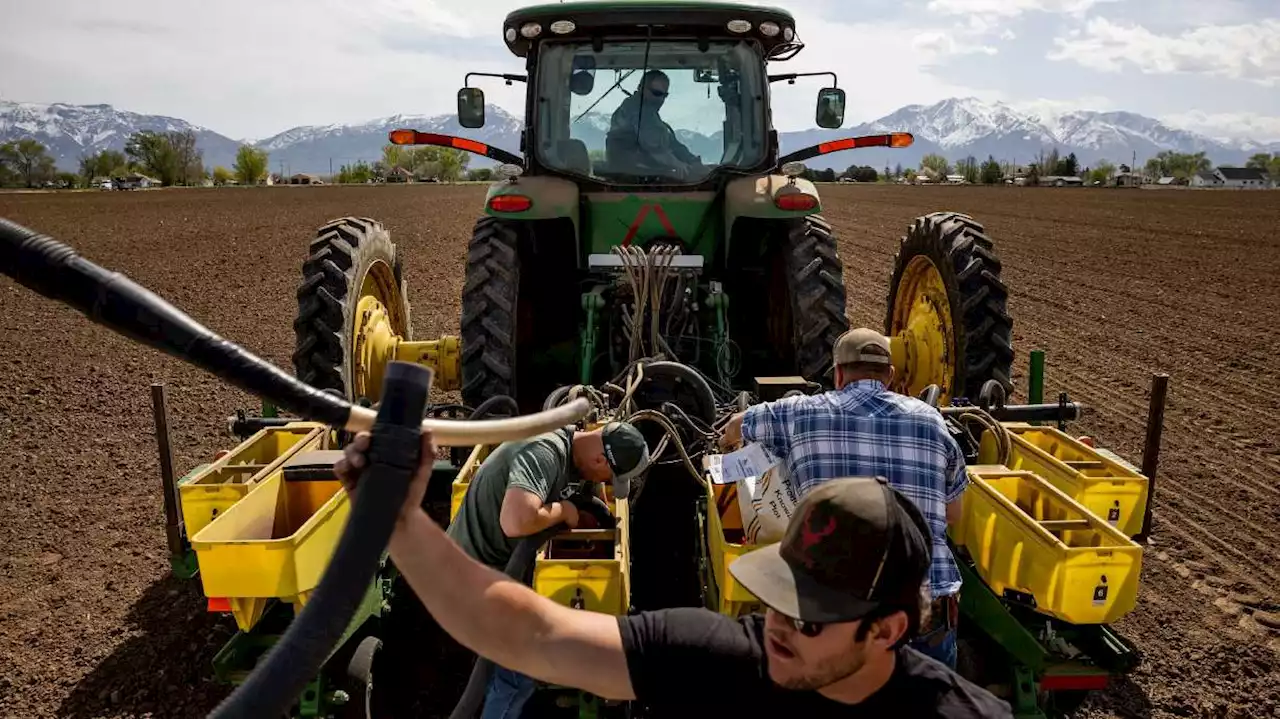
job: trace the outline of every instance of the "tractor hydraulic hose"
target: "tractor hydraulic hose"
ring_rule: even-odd
[[[282,636],[243,683],[212,712],[212,719],[279,716],[288,710],[337,644],[376,574],[379,558],[387,545],[421,458],[421,420],[431,385],[432,371],[424,366],[392,360],[387,366],[379,410],[372,430],[368,452],[369,464],[353,497],[350,517],[317,588]]]
[[[353,433],[372,429],[376,415],[372,409],[352,405],[339,396],[310,387],[284,371],[218,335],[161,298],[121,274],[106,269],[77,255],[71,247],[0,217],[0,272],[39,294],[71,306],[96,323],[206,371],[243,390],[295,415]],[[474,421],[422,419],[422,427],[432,431],[437,446],[464,446],[499,443],[550,431],[584,418],[591,405],[584,399],[540,413],[503,419]]]

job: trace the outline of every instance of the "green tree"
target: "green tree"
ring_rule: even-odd
[[[1105,185],[1110,183],[1116,173],[1116,166],[1105,160],[1100,160],[1097,164],[1089,173],[1089,182],[1098,182]]]
[[[374,175],[372,167],[365,161],[361,160],[352,165],[343,165],[335,179],[336,182],[344,184],[364,184],[373,179]]]
[[[220,165],[213,168],[212,174],[213,184],[220,186],[225,185],[235,177],[232,171]]]
[[[25,138],[14,142],[0,144],[0,164],[8,167],[13,178],[27,187],[37,187],[44,182],[54,178],[56,169],[54,161],[43,144],[31,138]]]
[[[268,165],[268,152],[245,144],[238,147],[236,159],[233,165],[233,171],[238,183],[242,185],[255,185],[266,178]]]
[[[388,144],[383,147],[382,154],[383,154],[381,162],[388,172],[398,167],[409,169],[411,156],[413,149],[398,145]]]
[[[921,169],[928,171],[934,179],[942,178],[949,174],[950,170],[950,165],[946,158],[938,154],[931,153],[922,158],[921,163]]]
[[[132,134],[126,142],[125,151],[142,169],[165,185],[186,185],[198,183],[204,176],[202,152],[197,148],[194,130],[165,132],[143,131]]]
[[[983,184],[991,185],[1000,183],[1003,176],[1003,172],[999,163],[995,161],[993,156],[989,155],[988,159],[982,163],[980,170],[980,179]]]
[[[1054,166],[1052,174],[1060,176],[1072,177],[1081,175],[1077,157],[1074,153],[1070,153],[1067,157],[1059,159]]]
[[[125,174],[129,171],[128,159],[124,153],[107,149],[87,156],[82,156],[79,162],[80,173],[87,183],[97,177],[113,177]]]

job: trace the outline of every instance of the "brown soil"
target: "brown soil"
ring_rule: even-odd
[[[1267,425],[1280,415],[1280,282],[1280,193],[857,187],[823,189],[842,247],[853,322],[880,328],[895,242],[914,216],[941,209],[967,212],[986,225],[1004,262],[1020,365],[1033,347],[1047,350],[1047,393],[1063,390],[1097,410],[1074,429],[1138,462],[1141,452],[1150,372],[1172,375],[1152,544],[1146,555],[1140,606],[1116,627],[1141,648],[1145,661],[1131,679],[1088,700],[1079,717],[1274,716],[1280,713],[1280,595],[1280,443]],[[227,692],[211,680],[208,661],[231,633],[229,620],[206,612],[197,584],[169,577],[148,384],[168,384],[177,467],[182,471],[235,443],[225,432],[225,417],[258,402],[183,364],[119,337],[5,279],[0,285],[0,443],[10,468],[0,475],[0,717],[203,716]],[[157,191],[129,193],[0,194],[0,215],[52,234],[94,261],[133,277],[217,332],[288,369],[300,263],[315,226],[348,213],[381,219],[404,252],[417,337],[456,333],[466,240],[483,195],[481,187],[410,187]]]

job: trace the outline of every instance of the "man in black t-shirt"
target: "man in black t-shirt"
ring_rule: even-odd
[[[390,557],[441,627],[462,644],[495,663],[548,683],[577,688],[606,699],[633,700],[651,707],[657,717],[702,715],[711,710],[730,715],[820,717],[1011,717],[1010,707],[940,663],[902,645],[918,627],[930,556],[928,528],[915,506],[881,479],[831,480],[805,495],[781,543],[753,551],[729,566],[736,579],[769,606],[765,613],[736,620],[706,609],[679,608],[619,617],[562,606],[470,558],[420,509],[431,467],[428,461],[415,478],[390,541]],[[349,446],[335,468],[353,492],[368,449],[368,434],[362,433]],[[424,432],[422,457],[435,457],[430,435]]]

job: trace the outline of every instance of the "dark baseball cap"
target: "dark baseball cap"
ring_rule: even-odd
[[[768,606],[790,618],[819,623],[856,621],[881,605],[918,607],[931,559],[931,534],[923,516],[910,500],[889,486],[883,478],[844,478],[824,482],[807,493],[797,507],[781,542],[750,552],[728,567],[736,580]]]
[[[631,424],[624,422],[610,422],[603,426],[601,435],[605,457],[614,475],[614,481],[628,481],[636,477],[647,468],[649,461],[649,453],[647,444],[642,434]]]

